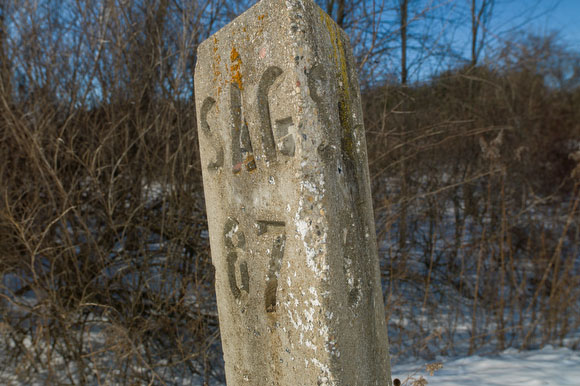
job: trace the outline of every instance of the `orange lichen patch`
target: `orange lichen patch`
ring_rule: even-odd
[[[231,82],[237,84],[239,89],[241,90],[243,89],[242,82],[242,76],[240,70],[241,65],[242,61],[239,52],[233,47],[230,55],[230,59],[232,63],[230,67],[231,78]]]
[[[240,58],[239,52],[237,51],[235,47],[233,47],[231,51],[231,53],[230,58],[232,62],[236,61],[237,60]]]
[[[267,15],[268,14],[263,14],[258,16],[258,20],[262,21]]]
[[[242,82],[242,77],[241,73],[237,70],[234,70],[232,67],[232,71],[236,71],[232,74],[231,82],[232,80],[232,83],[236,83],[241,91],[243,89]]]
[[[212,64],[213,70],[213,83],[216,84],[219,82],[219,78],[221,77],[221,73],[218,68],[220,59],[218,55],[217,57]],[[221,88],[219,86],[217,90],[218,96],[221,92]]]
[[[213,42],[213,54],[214,52],[212,65],[213,73],[213,83],[215,84],[219,83],[219,80],[222,74],[220,70],[219,71],[220,66],[221,58],[218,52],[219,48],[217,39],[214,35]],[[221,91],[221,87],[218,87],[217,92],[218,96],[220,95]]]

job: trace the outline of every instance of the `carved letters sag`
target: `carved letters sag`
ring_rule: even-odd
[[[271,87],[277,79],[283,72],[279,67],[271,66],[263,74],[258,85],[257,96],[257,110],[259,118],[259,131],[264,151],[264,158],[267,163],[276,161],[278,152],[286,156],[294,156],[295,146],[293,135],[288,130],[293,124],[292,116],[275,120],[275,125],[272,124],[270,112],[269,93]],[[231,169],[234,174],[239,174],[244,168],[249,172],[254,171],[257,167],[249,128],[244,116],[244,107],[242,95],[242,91],[236,83],[230,83],[230,94],[229,109],[232,125],[230,132],[231,136]],[[216,160],[207,165],[208,170],[216,170],[224,165],[224,148],[219,137],[210,127],[208,121],[208,115],[217,101],[208,96],[203,103],[201,111],[201,119],[202,131],[210,143],[216,155]]]

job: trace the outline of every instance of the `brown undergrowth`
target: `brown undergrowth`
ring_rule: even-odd
[[[494,65],[464,68],[444,73],[423,85],[404,87],[393,85],[373,90],[364,97],[371,170],[383,277],[388,284],[385,290],[392,348],[396,357],[414,355],[433,357],[438,354],[486,352],[512,347],[531,348],[548,344],[578,346],[580,291],[580,235],[579,218],[580,182],[578,175],[580,143],[578,75],[555,79],[554,75],[564,73],[544,60],[561,54],[560,63],[565,62],[566,54],[532,36],[515,52],[508,46],[499,55]]]

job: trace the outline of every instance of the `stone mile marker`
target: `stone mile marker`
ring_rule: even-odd
[[[200,45],[195,75],[195,91],[204,186],[217,297],[220,326],[228,385],[391,385],[386,325],[380,279],[360,95],[352,52],[346,34],[311,0],[263,0]]]

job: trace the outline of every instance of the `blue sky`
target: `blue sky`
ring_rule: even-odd
[[[558,31],[559,36],[558,43],[576,51],[580,53],[580,0],[495,0],[491,22],[486,33],[486,49],[480,54],[479,63],[485,62],[486,54],[494,58],[496,48],[505,46],[506,41],[517,39],[528,33],[538,36],[546,36]],[[445,27],[448,31],[441,34],[442,40],[450,40],[457,58],[446,62],[441,66],[436,59],[428,58],[426,62],[421,64],[421,55],[425,48],[420,47],[408,53],[409,73],[411,81],[420,80],[427,78],[434,73],[447,69],[447,66],[455,67],[469,61],[471,53],[471,37],[470,0],[416,0],[422,2],[424,7],[428,7],[432,4],[450,5],[447,8],[443,7],[442,19],[449,22]],[[398,51],[394,50],[389,53],[386,66],[391,73],[399,73]],[[432,31],[435,36],[442,24],[438,24]],[[477,0],[477,5],[481,4],[481,0]]]
[[[502,29],[509,29],[525,22],[531,20],[523,29],[542,35],[547,34],[553,31],[559,31],[570,47],[580,50],[580,0],[498,0],[494,17],[494,23]]]
[[[580,50],[580,0],[562,0],[552,14],[545,18],[545,26],[552,28],[561,28],[564,36],[576,49]]]

